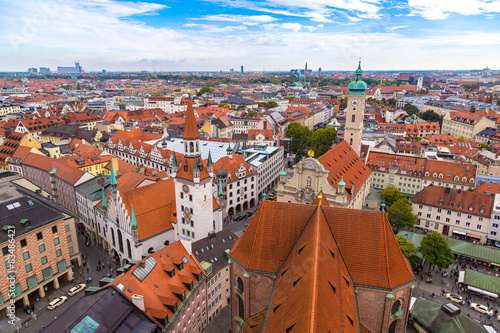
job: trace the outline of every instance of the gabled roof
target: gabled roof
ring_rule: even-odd
[[[72,184],[72,185],[76,185],[81,178],[86,174],[86,172],[75,167],[70,166],[66,164],[66,162],[59,161],[46,156],[33,153],[29,153],[24,159],[21,164],[24,165],[40,169],[46,172],[50,172],[56,168],[55,176]]]
[[[320,207],[315,206],[315,210],[292,248],[278,273],[274,287],[266,322],[264,332],[282,332],[291,327],[297,332],[352,332],[359,331],[359,324],[354,289],[354,285],[339,248],[331,231],[323,211]],[[308,262],[308,268],[304,270],[304,262]]]
[[[343,178],[346,185],[346,195],[349,201],[363,184],[369,176],[371,172],[370,170],[346,141],[342,141],[341,143],[318,158],[318,161],[322,164],[325,169],[329,171],[328,177],[328,181],[330,185],[336,188],[339,181]]]
[[[175,190],[174,179],[172,178],[121,192],[119,192],[129,216],[132,216],[132,205],[136,217],[139,241],[173,228],[172,224],[177,222],[176,215],[176,211]],[[161,192],[161,196],[157,195]]]
[[[318,208],[322,210],[327,223],[354,283],[360,285],[391,290],[414,280],[413,274],[408,262],[401,253],[385,214],[381,212],[332,207],[320,207],[309,205],[270,201],[264,201],[259,208],[244,234],[236,243],[230,254],[232,258],[248,270],[277,274],[282,268],[308,222]]]

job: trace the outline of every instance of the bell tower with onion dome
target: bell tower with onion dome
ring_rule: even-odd
[[[361,144],[363,128],[363,123],[365,108],[366,94],[367,84],[362,79],[361,58],[358,67],[355,73],[355,80],[351,82],[348,87],[349,91],[350,91],[347,97],[347,106],[345,110],[346,118],[344,138],[358,155],[361,156]]]

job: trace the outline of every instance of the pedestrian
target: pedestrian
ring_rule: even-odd
[[[87,273],[89,273],[89,268],[87,267],[86,271],[87,269]]]
[[[93,282],[92,281],[92,279],[89,275],[89,283]]]
[[[111,269],[111,265],[108,261],[108,268]]]

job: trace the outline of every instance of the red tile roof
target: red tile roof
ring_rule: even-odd
[[[131,299],[134,294],[143,295],[145,311],[157,321],[162,327],[166,324],[161,320],[168,316],[167,320],[173,316],[173,305],[176,304],[180,308],[182,293],[186,296],[189,294],[190,290],[186,284],[188,282],[195,286],[204,274],[195,258],[186,251],[180,240],[176,242],[162,248],[143,260],[148,260],[153,259],[156,265],[142,281],[133,274],[137,270],[141,270],[140,263],[136,264],[127,272],[116,277],[112,283],[113,285],[117,286],[121,284],[126,288],[122,292]],[[182,269],[174,265],[174,262],[179,261],[182,263],[182,258],[186,258],[187,263],[183,263]],[[168,273],[173,269],[175,271],[173,277]]]
[[[189,99],[187,107],[186,115],[186,119],[183,134],[183,139],[188,140],[193,140],[200,139],[200,135],[198,131],[198,127],[197,126],[191,99]]]
[[[474,189],[475,192],[481,193],[485,193],[500,194],[500,185],[498,184],[488,183],[484,183]]]
[[[70,166],[63,162],[51,158],[44,155],[40,155],[32,153],[29,153],[20,164],[44,170],[47,173],[53,170],[53,168],[56,168],[55,176],[72,184],[75,185],[86,172],[75,167]]]
[[[381,212],[332,207],[320,207],[309,205],[270,201],[263,201],[242,237],[238,239],[231,252],[231,257],[248,270],[275,273],[280,271],[308,222],[314,214],[317,209],[321,209],[334,239],[345,262],[354,283],[358,285],[376,287],[390,290],[414,280],[413,274],[408,262],[401,253],[385,214]],[[333,244],[324,244],[328,246],[336,246]]]
[[[342,178],[346,184],[346,195],[349,201],[356,192],[357,192],[368,178],[371,172],[370,170],[346,141],[342,141],[341,143],[317,159],[322,164],[325,169],[329,171],[328,177],[328,181],[330,185],[336,188],[338,183]]]
[[[466,214],[470,214],[490,218],[494,200],[494,195],[476,192],[453,189],[446,187],[436,186],[430,185],[417,194],[412,200],[413,203],[436,207],[448,210],[458,211]]]

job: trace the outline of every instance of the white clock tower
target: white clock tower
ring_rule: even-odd
[[[347,95],[348,101],[347,106],[345,111],[346,115],[346,119],[344,135],[344,140],[348,142],[355,152],[360,156],[364,114],[365,110],[366,92],[367,86],[365,82],[361,80],[362,72],[360,61],[357,69],[355,72],[355,80],[350,83],[348,87],[350,91],[348,97]]]

